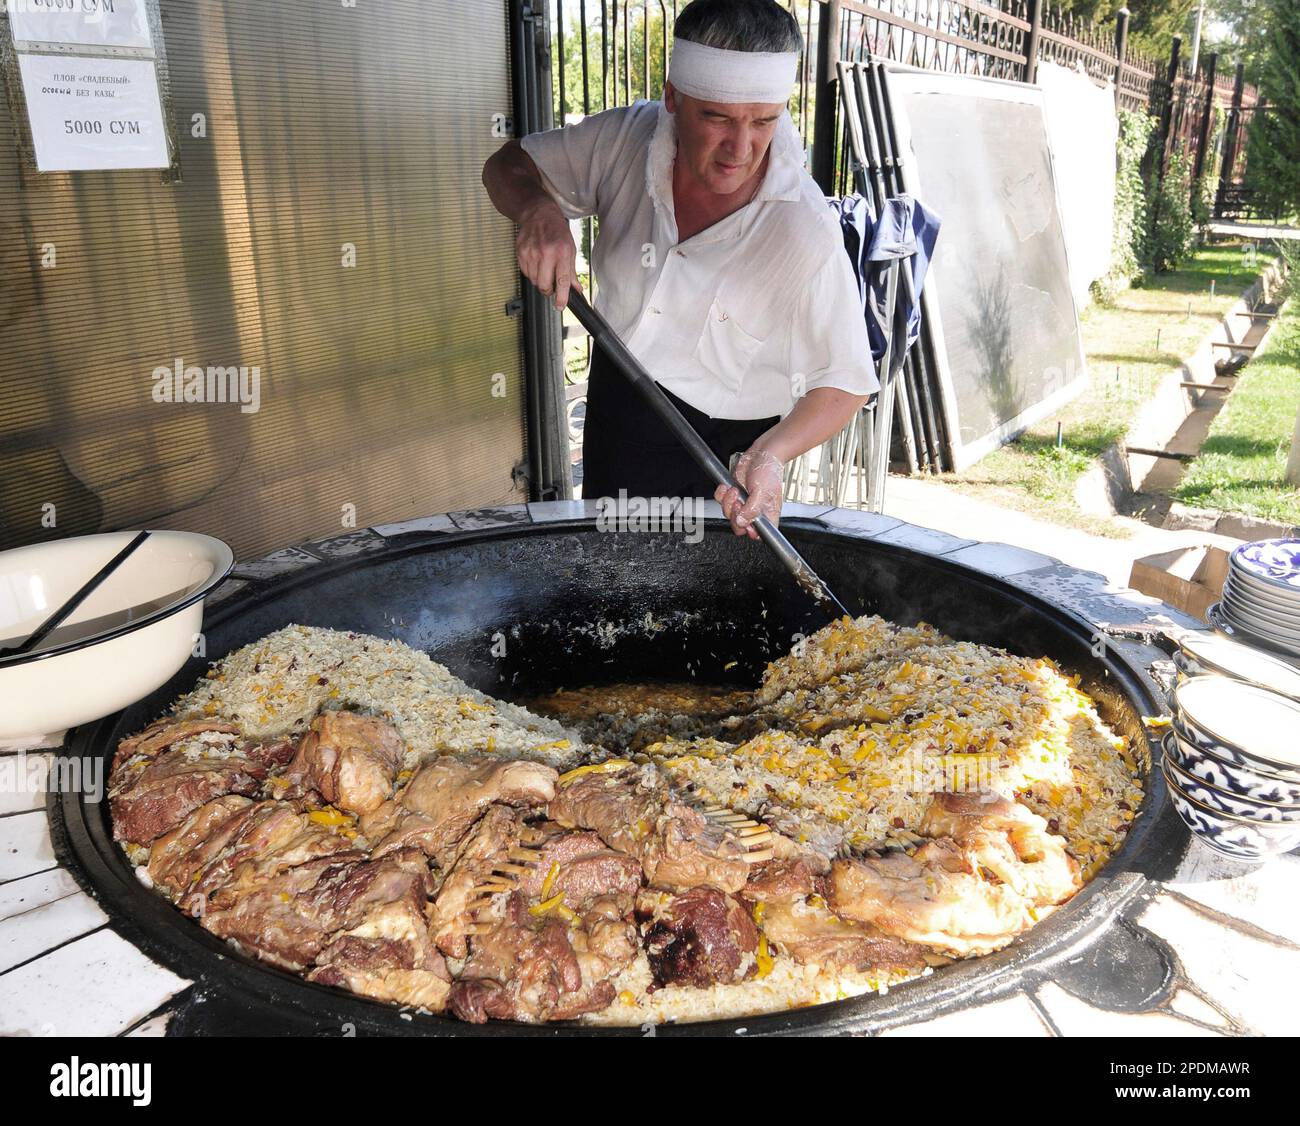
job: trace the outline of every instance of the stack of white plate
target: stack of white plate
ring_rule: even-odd
[[[1300,539],[1275,539],[1243,544],[1233,552],[1221,600],[1213,609],[1214,624],[1227,627],[1244,641],[1261,643],[1272,650],[1292,658],[1300,658]]]

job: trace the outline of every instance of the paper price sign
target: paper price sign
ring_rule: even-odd
[[[153,48],[145,0],[6,0],[14,40],[103,47]]]
[[[145,60],[36,55],[19,55],[19,63],[39,170],[43,172],[90,170],[167,168],[170,162],[154,63]]]

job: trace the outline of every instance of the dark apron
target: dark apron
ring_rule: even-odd
[[[604,496],[617,497],[621,488],[631,497],[714,497],[715,486],[598,344],[594,350],[589,376],[583,432],[583,498],[592,499]],[[781,416],[750,420],[713,419],[661,387],[667,396],[726,467],[732,455],[750,448],[754,441],[778,422]]]

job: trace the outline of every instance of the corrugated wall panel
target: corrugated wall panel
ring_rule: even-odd
[[[184,181],[170,185],[156,172],[41,174],[19,164],[10,105],[0,104],[0,529],[0,547],[77,533],[140,525],[200,530],[228,539],[241,558],[340,529],[349,504],[359,526],[449,509],[521,499],[510,472],[523,455],[523,370],[519,324],[502,310],[518,290],[511,225],[495,213],[480,185],[481,164],[502,141],[492,135],[492,113],[511,111],[505,5],[484,0],[362,0],[353,8],[331,0],[162,0],[162,24]],[[260,368],[261,409],[244,414],[235,403],[155,403],[153,371],[179,359],[186,365]],[[190,135],[195,113],[206,114],[207,138]],[[56,528],[40,524],[45,503],[56,505]],[[356,246],[356,267],[343,267],[344,243]],[[46,244],[57,252],[55,268],[41,267]]]

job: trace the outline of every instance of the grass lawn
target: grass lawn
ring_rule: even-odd
[[[1026,511],[1052,521],[1118,537],[1130,534],[1125,524],[1084,514],[1074,503],[1074,484],[1107,446],[1123,437],[1141,405],[1149,399],[1160,379],[1180,365],[1256,277],[1264,261],[1251,262],[1240,245],[1218,244],[1200,249],[1182,268],[1153,278],[1146,287],[1126,290],[1110,308],[1090,304],[1081,314],[1080,321],[1091,383],[1078,398],[1013,441],[957,475],[948,473],[939,478],[948,485],[1002,505]],[[1056,446],[1057,419],[1063,424],[1062,447]]]
[[[1300,489],[1287,485],[1283,477],[1300,401],[1300,310],[1294,300],[1285,307],[1264,348],[1247,364],[1234,390],[1213,423],[1206,442],[1173,494],[1178,500],[1195,507],[1230,511],[1300,526]]]

